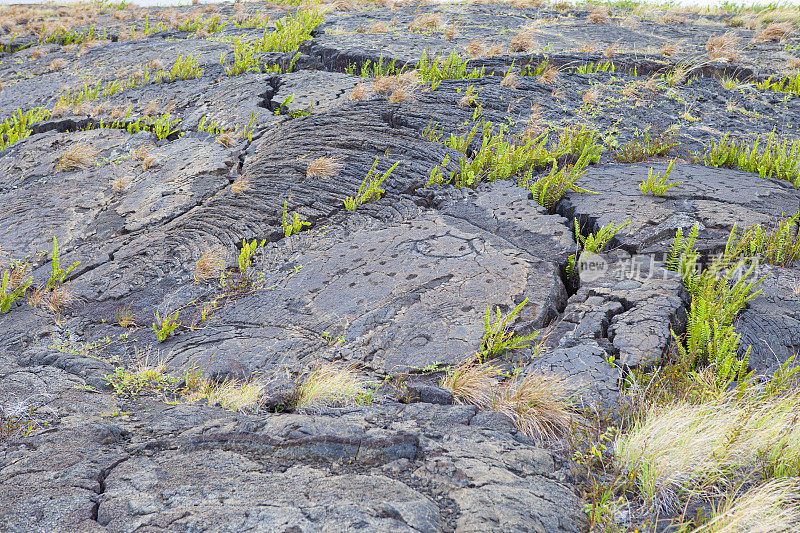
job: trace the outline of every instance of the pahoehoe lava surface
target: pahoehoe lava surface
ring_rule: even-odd
[[[703,151],[725,134],[795,141],[800,120],[800,96],[753,87],[753,82],[782,75],[800,40],[791,34],[779,42],[754,42],[721,59],[708,58],[707,39],[729,32],[748,44],[756,33],[722,15],[636,16],[617,9],[606,22],[588,23],[586,9],[516,6],[524,3],[417,5],[337,2],[297,48],[259,53],[253,67],[231,77],[224,67],[241,58],[234,41],[263,39],[276,29],[265,21],[295,14],[296,6],[244,3],[168,8],[48,7],[44,28],[26,7],[4,8],[3,17],[32,18],[34,24],[0,25],[0,121],[39,107],[50,111],[18,140],[5,128],[0,158],[0,272],[29,264],[33,285],[0,319],[0,531],[464,531],[574,532],[587,527],[571,457],[563,448],[529,435],[504,414],[461,403],[439,385],[444,369],[466,361],[482,347],[487,307],[507,313],[528,300],[508,327],[522,335],[538,331],[544,343],[500,354],[494,362],[511,376],[557,373],[574,384],[581,409],[614,411],[624,403],[623,376],[659,362],[685,331],[691,301],[680,275],[664,265],[676,232],[699,226],[696,247],[705,260],[724,249],[731,229],[770,224],[799,210],[800,192],[788,181],[704,164]],[[605,150],[577,184],[590,191],[568,190],[551,209],[541,206],[516,175],[471,187],[429,183],[435,166],[447,177],[481,149],[481,132],[460,152],[444,140],[467,133],[481,121],[505,126],[508,139],[578,125],[597,131]],[[800,348],[800,271],[796,265],[762,265],[762,290],[735,319],[754,372],[769,376]],[[108,377],[144,361],[164,364],[170,391],[189,383],[184,371],[194,367],[216,382],[253,380],[263,384],[265,402],[255,409],[232,410],[155,391],[120,395]],[[483,76],[419,84],[410,96],[393,98],[367,88],[376,80],[358,75],[367,61],[411,69],[423,55],[444,57],[455,51]],[[354,367],[376,386],[364,402],[294,411],[295,384],[324,362]],[[585,234],[630,220],[600,256],[603,272],[577,279],[567,273],[577,250],[573,219]],[[674,147],[631,164],[615,160],[617,149],[646,131],[671,137]],[[34,292],[50,279],[54,237],[62,268],[80,262],[62,281],[71,296],[54,310]],[[382,175],[396,163],[379,198],[347,211],[342,200],[358,194],[367,173]],[[642,195],[638,186],[651,168],[662,175],[675,158],[666,196]],[[256,240],[249,286],[237,291],[240,250]],[[181,325],[160,343],[150,325],[156,312],[162,318],[177,311]],[[189,57],[195,74],[146,83],[142,80]],[[213,275],[198,280],[196,264],[211,249],[223,262]],[[559,70],[554,79],[521,73],[545,62]],[[294,213],[309,225],[288,236],[284,226]],[[676,69],[687,69],[686,81],[667,82]],[[329,174],[308,171],[322,157]],[[153,117],[166,120],[167,131],[153,126]],[[680,47],[664,56],[665,43]]]

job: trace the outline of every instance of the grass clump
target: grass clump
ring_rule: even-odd
[[[385,192],[380,186],[391,174],[400,162],[398,161],[382,174],[377,173],[377,165],[380,157],[376,157],[375,161],[360,186],[356,195],[345,199],[344,206],[348,211],[354,211],[359,206],[371,201],[380,199]]]
[[[495,384],[502,373],[499,368],[489,363],[481,363],[475,358],[454,367],[450,367],[440,382],[440,387],[452,392],[454,400],[458,403],[485,406],[492,404],[492,392]]]
[[[780,533],[792,533],[798,530],[797,525],[800,521],[800,487],[795,479],[774,479],[753,487],[739,497],[728,497],[714,512],[707,522],[691,532],[694,533],[733,533],[747,531],[758,531]]]
[[[648,178],[643,180],[639,185],[639,189],[643,195],[651,194],[655,196],[664,196],[669,189],[682,183],[683,182],[668,183],[667,181],[676,160],[674,158],[669,164],[663,176],[657,174],[653,175],[653,168],[651,167],[648,174]]]
[[[56,162],[55,169],[58,171],[63,171],[75,169],[85,169],[92,166],[98,154],[97,150],[86,143],[78,143],[63,151]]]
[[[580,419],[575,407],[575,390],[567,379],[558,374],[539,372],[532,372],[523,377],[515,376],[508,377],[497,367],[490,363],[482,362],[476,357],[449,369],[440,382],[440,387],[451,392],[457,403],[469,404],[506,415],[520,431],[526,435],[548,441],[564,437],[571,426]],[[501,381],[505,376],[509,379]]]
[[[744,140],[737,142],[726,133],[718,142],[712,142],[710,148],[704,156],[704,163],[708,166],[730,168],[737,168],[744,171],[757,172],[760,177],[781,179],[792,183],[796,188],[800,188],[800,141],[791,141],[785,140],[781,143],[775,140],[775,133],[770,133],[766,140],[766,146],[760,147],[762,137],[756,137],[755,141],[751,144]]]
[[[329,363],[325,363],[310,371],[296,389],[296,402],[295,409],[299,412],[314,412],[326,407],[341,407],[360,404],[370,403],[373,392],[366,382],[357,373],[354,367],[345,367]]]
[[[575,404],[576,402],[575,391],[569,381],[558,373],[532,372],[523,377],[511,379],[501,383],[492,399],[492,409],[509,417],[520,431],[529,436],[536,436],[544,440],[551,440],[564,437],[572,426],[576,418]]]

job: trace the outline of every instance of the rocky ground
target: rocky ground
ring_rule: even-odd
[[[556,372],[575,390],[575,417],[611,416],[626,403],[621,377],[658,363],[685,331],[690,300],[680,276],[663,265],[677,230],[699,225],[697,250],[707,258],[724,248],[731,229],[770,224],[800,209],[800,193],[791,182],[741,170],[704,166],[703,152],[725,134],[748,139],[773,132],[780,142],[799,139],[800,97],[753,86],[800,66],[800,38],[789,30],[773,39],[755,16],[491,4],[325,6],[324,19],[296,49],[258,52],[257,69],[231,76],[236,38],[255,40],[277,30],[265,21],[295,14],[295,6],[241,3],[148,10],[104,4],[66,8],[4,8],[0,32],[0,121],[38,107],[49,111],[27,133],[0,151],[0,259],[12,285],[32,275],[32,284],[0,319],[0,531],[586,531],[582,485],[568,447],[527,429],[511,418],[439,387],[443,376],[483,347],[487,306],[506,314],[528,299],[509,326],[520,335],[538,331],[546,342],[498,354],[494,362],[514,377]],[[508,136],[536,135],[575,124],[597,131],[603,152],[578,183],[593,193],[570,190],[553,206],[541,206],[514,176],[469,187],[428,183],[435,166],[448,175],[480,150],[480,132],[464,154],[435,139],[465,133],[481,121],[507,125]],[[800,268],[785,264],[761,266],[762,289],[735,321],[752,369],[768,377],[800,347]],[[415,66],[421,57],[454,52],[469,60],[467,72],[483,68],[482,77],[414,83],[409,94],[380,94],[360,72],[366,61]],[[300,409],[297,388],[323,362],[354,368],[369,384],[367,396]],[[577,251],[572,219],[577,219],[583,235],[629,221],[602,252],[603,271],[577,278],[567,273]],[[242,407],[187,397],[192,368],[212,383],[258,383],[258,400]],[[380,175],[398,163],[382,186],[386,194],[349,212],[342,200],[357,194],[374,161]],[[647,132],[675,146],[634,163],[619,162],[618,149]],[[666,196],[643,195],[637,187],[651,169],[662,174],[675,158]],[[144,71],[170,70],[179,58],[193,57],[194,75],[143,83]],[[150,324],[176,312],[181,324],[160,343]],[[124,387],[119,379],[159,364],[158,376]],[[80,263],[51,286],[54,236],[62,269]],[[243,239],[258,245],[249,269],[239,268]],[[295,213],[308,224],[288,237],[283,218]],[[546,61],[559,70],[550,77],[523,74]],[[613,62],[615,71],[579,72],[579,68]],[[115,81],[139,80],[119,90],[105,90]],[[166,132],[151,125],[168,112]],[[71,43],[92,29],[97,38]],[[724,46],[708,44],[724,34]]]

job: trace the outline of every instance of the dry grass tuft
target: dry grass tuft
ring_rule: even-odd
[[[518,88],[518,81],[519,77],[516,73],[512,72],[508,72],[504,77],[501,82],[501,86],[512,88]]]
[[[786,68],[792,70],[800,70],[800,58],[791,58],[787,60],[786,64]]]
[[[63,151],[57,161],[55,167],[57,171],[62,171],[72,169],[85,169],[90,167],[94,162],[98,154],[98,151],[86,143],[79,143]]]
[[[306,173],[306,178],[313,178],[328,179],[337,176],[344,166],[344,157],[337,155],[332,156],[325,156],[319,157],[309,162],[307,166]]]
[[[132,178],[126,175],[125,176],[115,177],[110,180],[110,185],[112,189],[115,193],[121,193],[129,188],[132,182]]]
[[[560,76],[558,68],[552,65],[548,64],[542,73],[537,77],[537,81],[548,84],[554,84],[560,80]]]
[[[251,188],[249,177],[244,175],[237,177],[231,186],[231,192],[238,195],[243,193]]]
[[[491,405],[494,389],[501,372],[500,368],[488,363],[479,363],[475,358],[450,369],[440,382],[440,387],[451,392],[455,401],[458,403],[475,405],[484,407]]]
[[[726,58],[730,61],[736,61],[740,56],[736,48],[740,40],[738,36],[731,31],[726,33],[710,37],[706,44],[706,48],[710,59]]]
[[[401,85],[394,89],[388,99],[389,103],[407,103],[412,102],[417,98],[416,87],[412,85]]]
[[[583,103],[591,105],[597,104],[599,98],[601,93],[600,88],[596,85],[589,89],[585,92],[582,98]]]
[[[490,43],[476,40],[469,43],[465,46],[465,51],[472,59],[486,57],[494,57],[502,55],[505,51],[506,47],[499,43]]]
[[[544,440],[551,440],[564,437],[569,429],[578,418],[574,406],[576,392],[565,377],[555,373],[533,372],[524,377],[509,380],[501,384],[493,398],[492,405],[493,410],[507,415],[522,432],[529,436],[538,437]]]
[[[257,409],[262,403],[264,397],[265,385],[255,380],[240,382],[236,380],[229,379],[219,383],[203,378],[200,371],[188,371],[186,380],[188,389],[193,391],[186,395],[184,402],[204,400],[211,406],[218,405],[225,409],[236,411]]]
[[[586,53],[592,53],[597,51],[599,47],[598,41],[587,41],[589,42],[584,42],[578,47],[579,52]]]
[[[667,56],[672,56],[676,54],[679,50],[680,42],[667,41],[663,43],[659,50],[659,54]]]
[[[689,487],[704,487],[708,490],[729,485],[734,477],[746,478],[793,476],[800,474],[800,426],[797,422],[797,414],[800,409],[800,391],[795,390],[785,395],[766,400],[755,397],[739,401],[724,396],[699,405],[684,403],[650,407],[629,432],[616,440],[615,455],[620,466],[634,479],[653,507],[668,510],[677,509],[678,494]],[[716,379],[713,374],[699,379]]]
[[[326,407],[340,407],[357,404],[366,400],[370,393],[368,385],[357,373],[354,366],[345,367],[329,363],[324,363],[311,371],[297,387],[296,392],[296,410],[300,412],[314,412]]]
[[[226,252],[223,247],[219,246],[205,248],[202,253],[195,266],[194,275],[195,282],[200,283],[206,282],[217,279],[221,275],[224,270]]]
[[[56,315],[60,315],[63,308],[77,300],[77,296],[75,294],[70,288],[68,284],[59,284],[46,291],[43,303],[46,308]]]
[[[530,32],[522,32],[513,37],[509,44],[508,49],[510,53],[523,52],[527,52],[533,49],[536,45],[535,35]]]
[[[354,87],[349,95],[349,99],[353,101],[362,101],[365,99],[368,92],[368,85],[362,82],[358,82]]]
[[[790,22],[773,22],[769,24],[753,38],[753,42],[777,42],[787,35],[794,31],[794,25]]]
[[[225,132],[218,135],[215,140],[217,143],[229,148],[235,146],[239,143],[240,138],[238,134],[234,132]]]
[[[66,65],[66,63],[65,59],[61,58],[57,58],[53,60],[49,63],[48,69],[51,71],[55,71],[63,69]]]
[[[374,24],[370,29],[370,33],[387,33],[391,32],[390,26],[386,22],[380,21]]]
[[[432,13],[427,13],[416,16],[412,21],[410,25],[410,31],[426,31],[430,30],[432,31],[437,30],[442,27],[443,23],[440,15]]]
[[[608,58],[612,58],[616,56],[619,50],[619,48],[618,43],[613,43],[606,47],[603,52],[603,55]]]
[[[757,532],[789,533],[798,531],[798,524],[800,524],[800,486],[797,479],[784,479],[771,480],[749,490],[738,498],[729,498],[713,515],[706,523],[692,532],[695,533],[724,533]]]
[[[605,23],[609,22],[610,10],[605,6],[596,6],[594,10],[587,16],[587,22],[592,23]]]

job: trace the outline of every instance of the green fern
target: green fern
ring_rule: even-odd
[[[399,164],[399,161],[390,167],[386,172],[381,175],[376,172],[379,157],[376,158],[367,175],[360,186],[356,195],[345,199],[344,206],[348,211],[353,211],[359,206],[367,202],[380,199],[385,192],[380,186],[391,174]]]
[[[59,250],[56,238],[54,236],[53,243],[51,266],[51,275],[46,285],[46,289],[54,288],[63,283],[67,275],[71,273],[73,269],[79,265],[80,261],[76,262],[65,270],[60,267]]]
[[[509,326],[513,323],[517,316],[528,301],[527,298],[504,317],[498,306],[493,314],[488,304],[485,316],[485,330],[478,356],[481,362],[498,355],[506,351],[528,347],[533,340],[538,336],[538,330],[528,335],[520,336],[509,330]]]

